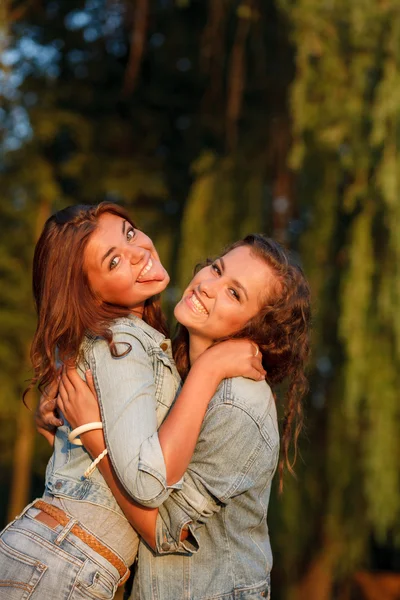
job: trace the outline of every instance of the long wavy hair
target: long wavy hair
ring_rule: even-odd
[[[237,333],[224,339],[241,338],[250,339],[258,345],[262,354],[262,364],[267,373],[266,379],[273,389],[278,384],[287,381],[281,441],[281,457],[279,463],[280,490],[282,490],[284,465],[293,474],[293,468],[296,461],[298,438],[303,425],[303,398],[309,388],[305,372],[310,350],[309,342],[311,309],[309,285],[302,270],[276,241],[259,234],[252,234],[224,249],[222,256],[238,247],[249,246],[253,255],[263,260],[272,269],[278,284],[274,293],[265,296],[264,302],[257,315],[253,318]],[[182,378],[186,377],[190,367],[189,358],[189,335],[186,328],[180,325],[173,343],[175,361]],[[294,457],[290,459],[291,440],[294,447]]]
[[[116,204],[103,202],[97,205],[79,205],[71,206],[54,214],[47,221],[35,248],[33,263],[33,292],[37,315],[37,326],[31,347],[30,355],[34,373],[29,386],[23,396],[36,384],[42,391],[57,375],[57,359],[67,364],[78,360],[81,342],[86,334],[103,337],[108,343],[112,354],[117,355],[110,328],[111,321],[119,317],[128,316],[131,312],[128,308],[107,303],[101,300],[91,289],[85,266],[85,251],[91,236],[98,226],[99,217],[105,213],[110,213],[126,220],[135,228],[134,224],[124,209]],[[163,334],[168,335],[166,321],[161,309],[158,296],[146,300],[143,316],[143,320]]]

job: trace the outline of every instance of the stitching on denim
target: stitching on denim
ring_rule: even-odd
[[[84,549],[79,545],[72,539],[73,534],[65,540],[74,547],[80,552],[85,555],[86,559],[82,566],[84,566],[85,562],[88,560],[94,563],[98,568],[106,571],[110,577],[118,582],[120,578],[119,573],[117,576],[103,564],[97,561],[94,554],[99,554],[92,550],[93,553],[93,554]],[[115,554],[119,556],[116,551],[108,546],[102,541],[102,543],[106,546]],[[102,557],[107,564],[109,564],[113,569],[113,567],[106,559]],[[120,557],[123,562],[125,561]],[[81,543],[84,544],[84,542]]]
[[[0,580],[0,587],[9,587],[26,590],[27,591],[31,593],[33,591],[33,587],[32,586],[28,584],[24,584],[23,582],[17,582],[13,580]]]
[[[36,559],[29,556],[17,550],[10,546],[2,539],[0,539],[0,547],[4,553],[10,558],[14,559],[26,565],[34,568],[43,564]]]
[[[82,561],[70,555],[60,547],[56,546],[51,542],[41,537],[38,533],[23,529],[15,528],[14,531],[17,531],[39,544],[43,546],[54,553],[58,554],[64,559],[74,565],[80,566]]]
[[[258,524],[253,527],[250,532],[250,538],[260,551],[264,558],[267,566],[265,571],[270,571],[272,567],[269,563],[268,559],[262,548],[260,546],[255,540],[252,535],[256,528],[260,527],[264,519],[266,523],[267,517],[268,506],[265,505],[262,500],[262,496],[266,489],[271,486],[271,479],[269,479],[260,491],[258,498],[260,504],[263,510],[263,514]]]
[[[255,592],[264,590],[266,585],[269,589],[270,584],[269,583],[269,577],[266,580],[253,586],[240,588],[235,588],[230,592],[227,593],[209,596],[203,596],[198,600],[232,600],[238,596],[245,592]]]

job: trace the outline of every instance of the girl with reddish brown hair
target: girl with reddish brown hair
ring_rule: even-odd
[[[267,381],[253,381],[240,377],[226,379],[219,387],[208,407],[192,459],[184,476],[183,487],[173,491],[158,509],[148,510],[135,506],[121,488],[117,470],[106,456],[98,466],[128,519],[145,540],[140,543],[138,567],[131,600],[227,600],[269,598],[272,556],[266,519],[272,479],[278,463],[279,441],[275,399],[270,387],[286,381],[285,416],[282,431],[280,480],[285,462],[290,470],[294,467],[289,458],[289,442],[293,437],[295,450],[302,423],[302,400],[307,387],[304,371],[309,352],[310,296],[309,287],[302,271],[276,242],[261,235],[251,235],[229,247],[218,259],[199,270],[189,284],[174,312],[181,328],[174,344],[175,361],[183,378],[188,378],[204,354],[227,338],[247,338],[253,342],[267,372]],[[63,374],[57,403],[74,427],[100,417],[96,396],[97,385],[87,386],[73,369]],[[102,431],[91,431],[82,436],[87,449],[95,457],[105,448]]]
[[[249,341],[229,342],[204,352],[190,372],[172,409],[170,409],[181,383],[172,356],[165,323],[157,297],[170,281],[150,238],[137,228],[123,209],[113,204],[104,203],[97,206],[73,206],[55,214],[46,223],[34,255],[33,288],[38,318],[31,354],[34,373],[32,383],[44,391],[57,377],[59,364],[66,366],[76,365],[83,379],[88,368],[92,371],[101,405],[101,417],[73,433],[70,423],[64,418],[53,437],[54,451],[46,470],[46,486],[43,498],[32,503],[0,534],[0,599],[52,599],[113,598],[117,588],[126,578],[137,551],[138,537],[127,521],[96,465],[104,458],[111,459],[126,497],[148,506],[159,506],[173,490],[183,487],[182,477],[191,457],[208,403],[224,378],[239,374],[260,379],[266,374]],[[94,462],[78,440],[79,432],[102,431],[103,448]],[[240,365],[233,364],[239,355]]]

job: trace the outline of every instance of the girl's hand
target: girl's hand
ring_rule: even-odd
[[[52,445],[54,444],[55,432],[57,427],[61,426],[63,422],[59,417],[57,409],[56,397],[57,397],[59,381],[57,379],[49,386],[41,396],[34,415],[35,423],[37,431]]]
[[[60,381],[59,388],[59,393],[57,399],[57,406],[73,429],[86,423],[97,422],[102,420],[95,388],[91,371],[85,371],[86,379],[87,383],[82,380],[75,368],[68,368],[64,367]]]
[[[252,379],[257,381],[265,379],[266,373],[262,365],[262,355],[257,345],[249,340],[245,339],[232,339],[217,344],[208,349],[197,359],[203,363],[204,370],[209,369],[217,370],[218,376],[221,380],[227,378],[236,377],[240,376]]]

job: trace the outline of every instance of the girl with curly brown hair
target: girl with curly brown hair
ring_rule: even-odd
[[[286,381],[285,417],[283,422],[280,473],[281,481],[284,462],[292,470],[289,454],[289,443],[293,437],[295,449],[302,422],[302,399],[307,387],[304,371],[309,352],[310,297],[308,285],[301,270],[277,243],[260,235],[250,235],[230,247],[215,261],[211,262],[196,273],[175,309],[180,329],[174,345],[175,360],[183,380],[206,350],[227,338],[246,338],[252,341],[267,373],[265,381],[253,381],[241,377],[226,379],[219,387],[208,407],[192,459],[184,477],[183,488],[174,491],[159,509],[148,510],[135,506],[124,492],[107,457],[99,463],[99,468],[128,519],[142,537],[137,571],[131,598],[149,600],[212,600],[247,600],[269,596],[272,556],[266,519],[272,478],[278,464],[279,438],[274,394],[270,387]],[[94,386],[90,390],[73,370],[65,373],[60,387],[59,406],[70,421],[77,425],[99,417]],[[102,431],[84,433],[83,442],[94,457],[104,448]]]

